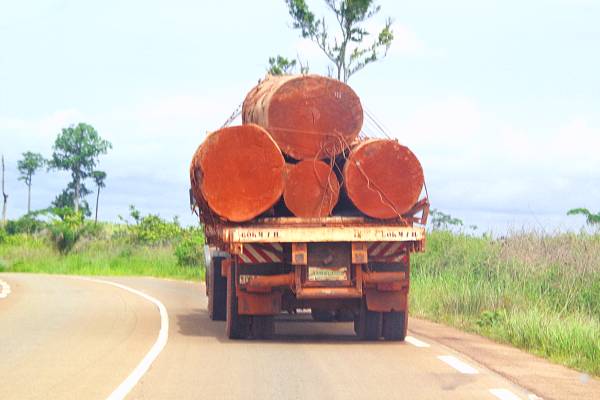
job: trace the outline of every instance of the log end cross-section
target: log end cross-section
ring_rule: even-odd
[[[283,194],[285,161],[277,145],[264,129],[254,124],[248,124],[220,129],[210,134],[197,150],[193,158],[191,168],[192,191],[198,202],[205,201],[215,213],[229,221],[240,222],[251,220],[272,207]]]

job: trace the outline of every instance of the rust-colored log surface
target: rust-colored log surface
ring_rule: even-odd
[[[325,217],[331,215],[331,212],[338,200],[340,186],[337,177],[329,165],[322,161],[314,160],[304,160],[290,167],[286,177],[284,193],[283,195],[286,206],[295,216],[308,218]]]
[[[249,92],[243,104],[242,115],[243,123],[255,123],[267,129],[284,153],[298,160],[320,158],[329,158],[345,149],[357,136],[362,128],[363,118],[363,110],[359,98],[349,86],[337,80],[315,75],[269,76]]]
[[[277,145],[266,131],[258,125],[248,124],[246,125],[224,128],[210,134],[200,146],[193,157],[190,174],[193,193],[198,203],[205,202],[216,214],[230,221],[239,222],[251,220],[273,206],[283,193],[285,161]]]
[[[344,167],[344,174],[345,188],[350,199],[359,210],[370,217],[381,219],[385,219],[398,217],[410,210],[417,201],[423,187],[424,181],[423,170],[416,156],[406,146],[400,145],[396,140],[378,139],[372,139],[358,144],[351,153]]]

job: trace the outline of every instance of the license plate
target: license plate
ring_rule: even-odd
[[[334,268],[308,267],[308,281],[344,281],[348,280],[348,271],[347,267]]]

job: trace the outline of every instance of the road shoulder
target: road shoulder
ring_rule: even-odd
[[[600,392],[600,380],[593,378],[581,373],[553,363],[508,345],[500,344],[478,335],[463,332],[447,326],[421,319],[411,318],[409,324],[409,331],[418,337],[430,339],[464,354],[474,360],[518,385],[527,389],[545,399],[594,399]]]

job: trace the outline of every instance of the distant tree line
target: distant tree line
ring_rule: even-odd
[[[33,177],[40,170],[47,168],[47,170],[63,170],[70,173],[71,179],[67,186],[56,197],[47,209],[71,209],[73,213],[88,217],[92,216],[90,206],[84,198],[93,192],[86,185],[89,179],[96,185],[95,221],[97,221],[100,191],[104,187],[107,174],[97,168],[100,156],[107,153],[113,146],[110,142],[101,138],[93,126],[85,123],[79,123],[62,129],[55,140],[50,157],[46,159],[42,154],[29,151],[22,153],[22,158],[17,161],[18,177],[27,187],[27,215],[32,214],[31,203]],[[6,222],[6,210],[8,194],[5,192],[4,185],[5,174],[4,157],[2,155],[3,226]]]

